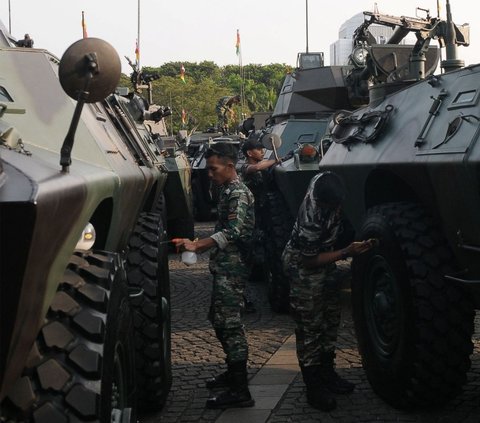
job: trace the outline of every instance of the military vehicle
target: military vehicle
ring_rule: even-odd
[[[169,239],[178,238],[194,238],[193,195],[191,180],[192,169],[187,152],[187,145],[188,137],[186,131],[182,130],[174,137],[168,135],[164,118],[171,115],[171,109],[167,106],[153,105],[153,91],[152,82],[159,78],[158,74],[138,69],[136,64],[132,63],[130,59],[126,58],[132,68],[130,78],[133,88],[133,93],[138,94],[139,103],[132,112],[149,130],[152,137],[165,158],[164,163],[168,172],[168,177],[164,189],[164,201],[158,202],[156,211],[162,215]],[[126,96],[133,96],[127,91]],[[141,96],[146,90],[146,97]]]
[[[136,99],[112,94],[120,77],[120,61],[112,46],[96,38],[82,39],[68,48],[60,61],[46,50],[15,47],[15,41],[2,25],[0,53],[2,80],[0,87],[0,302],[2,313],[0,340],[0,421],[25,421],[48,422],[65,421],[136,422],[136,410],[159,408],[165,402],[171,383],[170,334],[170,297],[165,233],[161,216],[153,212],[161,198],[168,175],[162,154],[144,124],[131,114]]]
[[[470,363],[474,325],[474,310],[480,308],[479,228],[477,217],[480,204],[478,171],[480,156],[478,143],[480,118],[479,91],[480,65],[465,66],[458,56],[458,47],[469,45],[469,26],[453,24],[450,1],[446,1],[446,20],[428,15],[424,18],[398,17],[366,13],[366,27],[372,23],[394,27],[395,31],[385,46],[360,44],[367,59],[364,71],[358,73],[355,84],[369,84],[369,104],[354,111],[337,111],[332,119],[326,141],[332,144],[319,163],[319,171],[330,170],[342,176],[348,191],[344,213],[355,229],[357,239],[377,238],[379,245],[369,252],[353,259],[352,305],[359,346],[366,375],[376,393],[395,407],[410,408],[442,404],[459,393],[465,382]],[[446,50],[440,73],[434,74],[428,58],[429,44],[435,39]],[[417,42],[407,56],[397,42],[410,32],[416,34]]]
[[[429,17],[420,20],[400,18],[383,19],[369,14],[371,21],[398,28],[388,43],[394,43],[408,32],[414,32],[418,40],[407,60],[395,63],[390,52],[386,57],[382,50],[367,47],[371,67],[364,77],[371,73],[370,104],[352,113],[338,112],[333,119],[329,137],[334,143],[320,163],[320,170],[327,169],[339,173],[348,188],[346,211],[359,239],[378,238],[381,244],[374,250],[353,260],[353,311],[363,364],[372,387],[383,398],[396,407],[410,407],[440,404],[456,395],[465,382],[472,352],[473,308],[480,308],[480,271],[478,257],[480,237],[477,215],[480,206],[478,173],[479,155],[478,140],[480,116],[479,93],[480,65],[467,66],[458,58],[457,47],[469,43],[468,26],[453,24],[449,1],[446,1],[447,20]],[[445,59],[441,61],[442,74],[429,74],[426,53],[430,41],[435,39],[446,48]]]
[[[289,282],[282,270],[281,255],[291,232],[296,214],[310,180],[318,171],[319,158],[327,151],[330,141],[322,141],[331,118],[337,110],[353,110],[356,105],[368,102],[368,94],[363,86],[350,88],[348,76],[358,69],[363,69],[362,64],[345,66],[325,66],[323,53],[299,53],[295,70],[286,76],[273,112],[263,128],[256,134],[268,149],[265,158],[272,158],[275,154],[284,160],[281,164],[264,172],[268,212],[268,226],[265,231],[268,262],[270,269],[270,277],[268,283],[268,295],[271,308],[277,312],[289,312]]]

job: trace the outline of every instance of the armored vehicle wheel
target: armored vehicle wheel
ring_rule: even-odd
[[[159,214],[161,215],[163,228],[165,229],[167,224],[167,214],[164,194],[161,194],[161,195],[156,203],[152,209],[152,213]]]
[[[156,410],[163,407],[172,384],[171,361],[170,288],[169,283],[167,246],[163,243],[166,239],[160,214],[144,213],[139,218],[129,243],[129,251],[127,257],[127,274],[129,287],[140,292],[138,295],[132,295],[131,304],[134,318],[138,404],[140,410]]]
[[[409,203],[392,203],[373,208],[368,214],[360,233],[361,239],[377,238],[381,241],[377,248],[355,258],[352,265],[353,275],[352,297],[354,319],[363,365],[374,391],[391,405],[400,408],[409,408],[443,403],[457,394],[466,380],[466,373],[470,366],[469,356],[472,352],[473,308],[461,287],[444,279],[443,275],[451,270],[453,264],[451,252],[436,226],[420,206]]]
[[[21,377],[17,382],[1,407],[0,421],[34,421],[38,423],[99,421],[103,422],[135,422],[134,407],[134,353],[132,339],[132,323],[124,271],[116,255],[107,253],[97,254],[77,254],[72,259],[59,286],[36,341],[33,346],[26,366]]]
[[[287,313],[289,310],[289,296],[290,284],[288,279],[284,273],[281,258],[285,246],[289,239],[292,228],[292,219],[283,200],[278,192],[270,190],[267,194],[267,204],[269,216],[267,220],[266,243],[266,248],[269,268],[271,277],[268,280],[268,297],[270,305],[273,311],[279,313]]]

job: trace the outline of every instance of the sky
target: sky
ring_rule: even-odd
[[[212,61],[221,66],[240,63],[235,49],[237,28],[241,38],[241,59],[243,64],[260,64],[283,63],[295,66],[297,53],[306,50],[306,12],[308,3],[308,43],[310,52],[323,51],[328,65],[330,45],[338,39],[338,30],[345,21],[354,15],[365,10],[373,11],[375,2],[380,13],[401,16],[415,16],[417,7],[430,9],[432,15],[437,15],[437,0],[431,0],[336,0],[175,0],[42,0],[2,0],[0,7],[0,19],[16,38],[20,39],[28,32],[34,40],[34,47],[47,49],[58,57],[74,42],[82,37],[82,11],[84,12],[88,36],[101,38],[113,45],[121,59],[123,72],[129,73],[130,69],[124,55],[135,61],[135,48],[140,20],[140,66],[158,67],[170,61],[191,62]],[[471,0],[451,0],[453,19],[457,24],[470,23],[470,46],[459,48],[460,57],[468,64],[480,63],[480,8]],[[445,19],[445,0],[441,0],[441,16]]]

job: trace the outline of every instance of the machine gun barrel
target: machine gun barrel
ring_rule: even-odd
[[[402,27],[409,31],[423,31],[427,30],[431,27],[431,23],[430,19],[416,18],[403,16],[399,17],[388,15],[381,14],[365,11],[364,14],[366,16],[370,16],[370,24],[376,23],[384,26],[397,27]]]

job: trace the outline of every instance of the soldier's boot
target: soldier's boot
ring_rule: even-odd
[[[320,366],[306,366],[308,367],[301,366],[302,375],[307,389],[307,401],[309,405],[316,409],[324,411],[330,411],[336,408],[337,403],[331,392],[326,388],[319,379],[319,374]]]
[[[254,406],[255,402],[252,398],[248,388],[247,365],[246,361],[229,364],[229,383],[230,385],[228,389],[219,393],[219,394],[208,399],[206,403],[206,407],[212,409],[220,409],[246,407],[250,407]]]
[[[229,387],[230,383],[230,374],[228,370],[226,370],[226,371],[213,377],[206,380],[206,387],[209,389],[213,389]]]
[[[350,393],[354,390],[355,386],[354,384],[340,377],[337,373],[334,368],[334,364],[335,352],[329,352],[327,353],[322,353],[320,358],[321,362],[319,373],[320,378],[322,385],[326,386],[331,392],[338,394],[345,394]]]

